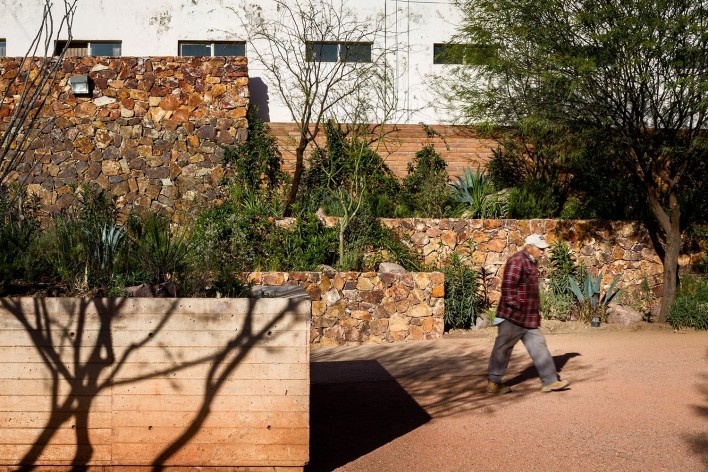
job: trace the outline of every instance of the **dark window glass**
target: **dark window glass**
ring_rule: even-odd
[[[308,43],[307,48],[307,60],[314,62],[336,62],[338,54],[338,43]]]
[[[102,56],[117,57],[121,55],[121,43],[98,42],[94,43],[90,43],[90,50],[91,56]]]
[[[184,43],[180,45],[180,56],[194,56],[196,57],[211,56],[211,46],[208,44],[188,43]]]
[[[4,40],[0,40],[0,57],[5,57],[6,55],[6,41]]]
[[[227,42],[229,43],[214,43],[214,56],[246,56],[245,47],[245,43]]]
[[[371,44],[367,43],[343,43],[340,47],[340,60],[344,62],[371,62]]]

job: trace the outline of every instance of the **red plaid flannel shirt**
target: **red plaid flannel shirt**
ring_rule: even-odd
[[[501,291],[501,297],[497,311],[497,316],[506,319],[519,326],[530,329],[538,328],[540,326],[539,305],[539,272],[536,264],[528,253],[522,250],[514,254],[507,260],[504,270]]]

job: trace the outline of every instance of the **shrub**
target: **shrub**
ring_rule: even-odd
[[[384,227],[376,216],[367,208],[365,208],[351,220],[345,232],[345,242],[350,254],[340,265],[342,270],[375,270],[380,262],[395,262],[401,265],[409,271],[419,271],[422,266],[421,256],[410,249],[390,228]],[[366,258],[364,254],[374,254],[374,257]]]
[[[309,159],[307,169],[303,175],[296,208],[298,214],[313,213],[322,208],[327,215],[342,216],[341,201],[334,195],[337,191],[355,188],[354,180],[365,178],[365,183],[362,190],[364,203],[377,217],[392,216],[396,202],[401,196],[401,185],[380,156],[358,138],[347,137],[347,131],[335,121],[328,121],[325,125],[326,147],[314,149]],[[365,149],[360,149],[363,144]]]
[[[668,320],[672,327],[676,329],[686,327],[698,330],[708,330],[708,278],[695,276],[686,276],[683,277],[675,300],[670,309]]]
[[[283,185],[288,175],[282,171],[282,157],[277,145],[277,140],[272,134],[269,127],[259,116],[257,106],[250,105],[247,113],[248,125],[248,138],[243,142],[225,149],[223,161],[233,167],[234,173],[234,179],[249,189],[273,189]]]
[[[512,188],[508,196],[508,218],[518,219],[551,218],[556,216],[559,211],[559,204],[556,192],[552,186],[544,184],[539,181],[526,182],[523,186]]]
[[[29,249],[41,232],[36,212],[38,205],[36,198],[28,198],[23,188],[18,185],[13,185],[9,188],[0,186],[0,292],[8,284],[14,280],[26,277],[34,264],[29,257]]]
[[[457,252],[451,254],[449,262],[443,269],[445,277],[445,310],[444,321],[446,330],[453,328],[469,328],[474,324],[477,317],[486,317],[485,313],[491,304],[486,295],[485,277],[483,273],[466,265]]]
[[[437,151],[433,144],[424,144],[422,149],[417,152],[411,163],[408,164],[408,174],[403,180],[403,198],[398,199],[399,207],[398,216],[415,216],[433,218],[438,218],[444,216],[452,206],[448,182],[449,178],[446,169],[447,164]]]

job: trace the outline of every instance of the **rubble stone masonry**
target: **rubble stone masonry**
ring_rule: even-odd
[[[245,139],[247,134],[248,78],[247,62],[245,57],[222,58],[161,57],[141,58],[69,57],[62,62],[57,79],[35,125],[29,149],[12,179],[26,183],[28,191],[41,197],[45,210],[55,212],[67,207],[80,183],[93,182],[111,191],[119,209],[148,208],[170,214],[176,223],[186,220],[191,210],[203,202],[219,200],[221,190],[219,186],[226,171],[221,164],[223,147]],[[21,71],[19,58],[3,58],[0,62],[0,90],[11,88],[0,108],[0,129],[6,130],[27,79],[35,74],[39,59],[29,60]],[[84,97],[71,94],[69,78],[75,75],[89,75],[92,92]]]

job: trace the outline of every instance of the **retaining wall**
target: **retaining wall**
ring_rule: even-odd
[[[310,342],[313,347],[324,347],[336,345],[374,344],[398,341],[410,341],[439,338],[444,331],[444,275],[438,272],[394,274],[366,272],[255,272],[248,275],[247,280],[257,285],[284,286],[298,286],[303,288],[312,299],[312,320],[310,332]]]
[[[17,470],[21,466],[35,466],[45,470],[68,470],[72,467],[146,471],[169,467],[243,471],[302,470],[309,457],[309,319],[311,303],[301,290],[276,296],[280,298],[206,299],[0,299],[0,469]]]

